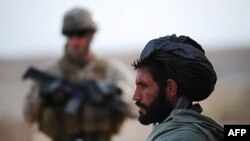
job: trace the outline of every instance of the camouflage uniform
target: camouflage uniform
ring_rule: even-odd
[[[33,85],[33,86],[27,98],[25,108],[25,116],[28,121],[33,122],[38,122],[40,130],[56,140],[69,140],[77,134],[82,134],[84,140],[89,141],[108,141],[111,139],[111,135],[118,133],[121,126],[125,118],[132,115],[130,113],[126,113],[120,114],[115,112],[111,112],[107,107],[94,106],[89,102],[85,102],[81,113],[81,118],[76,117],[72,118],[68,118],[61,115],[63,113],[58,113],[55,108],[51,107],[44,107],[43,104],[44,102],[39,95],[39,84],[37,83]],[[81,65],[73,63],[66,54],[56,65],[49,68],[48,73],[58,77],[66,78],[76,83],[78,83],[85,79],[101,80],[105,80],[114,82],[121,87],[122,87],[125,94],[132,91],[132,86],[131,82],[128,78],[127,74],[121,72],[114,64],[107,61],[94,58],[94,60],[87,64],[83,64]],[[119,96],[118,100],[122,100],[123,98]],[[115,65],[119,65],[118,61]]]

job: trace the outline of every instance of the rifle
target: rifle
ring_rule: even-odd
[[[68,99],[68,102],[66,102],[65,111],[66,114],[73,115],[77,114],[78,111],[81,105],[81,103],[88,99],[91,99],[91,102],[95,104],[102,104],[107,103],[106,101],[114,101],[109,103],[109,106],[121,112],[124,112],[124,106],[126,107],[123,102],[114,102],[115,97],[122,94],[122,90],[118,87],[113,84],[102,81],[87,80],[83,80],[82,83],[78,84],[72,82],[64,78],[60,78],[56,77],[32,67],[30,67],[25,73],[23,76],[23,79],[27,79],[29,78],[38,81],[40,85],[41,83],[40,95],[44,98],[48,105],[60,104],[63,101],[67,101]],[[117,105],[118,103],[123,105]]]

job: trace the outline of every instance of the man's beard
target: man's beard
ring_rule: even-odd
[[[140,107],[145,109],[146,113],[145,114],[141,114],[140,112],[139,120],[141,124],[147,125],[153,123],[159,123],[163,122],[165,118],[169,116],[173,108],[169,102],[168,102],[166,98],[165,93],[163,90],[160,90],[160,91],[157,95],[155,99],[150,106],[147,106],[143,104],[138,101],[137,100],[136,105]]]

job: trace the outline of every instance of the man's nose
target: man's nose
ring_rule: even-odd
[[[140,99],[140,95],[137,89],[134,91],[134,94],[132,99],[135,101],[141,100]]]

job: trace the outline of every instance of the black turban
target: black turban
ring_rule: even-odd
[[[213,92],[216,82],[217,78],[216,74],[212,65],[205,55],[205,52],[199,44],[191,38],[186,36],[182,36],[178,37],[175,35],[170,35],[172,36],[167,36],[152,40],[146,45],[141,54],[140,59],[142,61],[151,58],[163,62],[165,69],[169,71],[169,70],[174,74],[174,78],[177,82],[178,87],[177,90],[181,89],[183,94],[184,94],[192,101],[200,101],[205,99]]]

